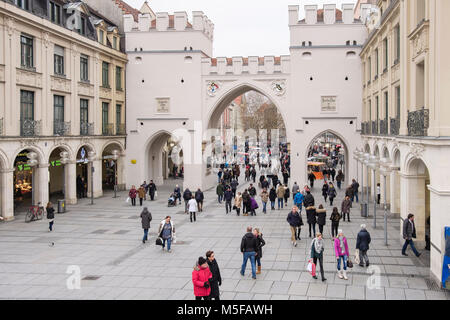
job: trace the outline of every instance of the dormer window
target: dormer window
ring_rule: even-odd
[[[60,24],[61,20],[61,6],[54,3],[55,2],[50,2],[49,4],[50,10],[49,15],[50,13],[50,20],[55,23],[58,24]]]
[[[98,38],[99,43],[104,44],[104,31],[100,29],[99,32],[99,40]]]
[[[117,50],[117,37],[113,37],[113,48]]]
[[[78,33],[82,35],[86,35],[86,19],[83,17],[81,17],[80,20],[80,26],[78,30]]]

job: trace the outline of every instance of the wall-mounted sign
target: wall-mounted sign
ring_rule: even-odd
[[[157,108],[156,112],[159,113],[170,113],[170,98],[156,98]]]
[[[324,112],[337,112],[336,99],[337,101],[336,96],[322,96],[321,99],[321,111]]]
[[[136,164],[138,162],[135,160],[131,160],[132,165],[133,164]]]
[[[207,92],[211,97],[215,96],[215,95],[220,88],[220,84],[215,81],[209,81],[207,84]]]

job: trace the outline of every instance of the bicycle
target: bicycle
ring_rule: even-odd
[[[34,220],[40,220],[43,218],[44,214],[44,207],[40,205],[42,204],[39,202],[37,206],[31,206],[28,210],[25,217],[25,222],[30,222]]]

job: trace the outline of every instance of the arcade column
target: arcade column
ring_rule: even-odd
[[[39,164],[35,169],[37,172],[37,176],[35,180],[36,186],[33,186],[33,188],[36,188],[35,198],[36,204],[40,201],[41,205],[45,207],[49,201],[49,164]]]
[[[0,187],[1,185],[0,206],[1,215],[5,221],[9,221],[14,220],[14,184],[13,177],[14,169],[5,169],[0,171]]]
[[[76,161],[72,160],[65,164],[65,190],[66,194],[65,196],[66,204],[76,204],[77,202],[76,185]]]

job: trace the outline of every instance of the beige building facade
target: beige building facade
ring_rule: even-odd
[[[450,79],[447,74],[450,69],[450,44],[446,39],[450,25],[447,15],[450,11],[450,2],[443,0],[378,0],[377,7],[378,23],[373,23],[373,18],[368,24],[370,33],[360,55],[363,63],[363,119],[362,128],[363,144],[361,148],[367,160],[371,155],[373,163],[381,164],[381,170],[371,168],[359,158],[356,163],[363,168],[364,189],[370,188],[372,199],[375,193],[376,184],[380,182],[381,192],[381,203],[384,203],[384,193],[386,187],[386,201],[392,213],[398,214],[401,232],[404,219],[411,213],[415,215],[415,222],[417,230],[417,246],[420,252],[428,242],[430,249],[430,268],[433,276],[440,281],[442,274],[442,264],[445,247],[444,228],[450,225],[450,216],[447,211],[450,207],[450,167],[447,160],[450,155],[450,111],[448,107],[450,100]]]
[[[40,203],[44,205],[51,199],[65,199],[68,204],[77,203],[77,196],[89,196],[93,190],[94,197],[102,196],[104,189],[124,185],[123,162],[126,135],[125,126],[126,103],[125,94],[125,71],[127,60],[117,27],[91,9],[83,1],[29,1],[17,2],[7,0],[0,2],[0,191],[1,215],[7,220],[13,219],[17,211],[28,209],[34,197],[34,204]],[[33,168],[27,164],[29,156],[35,152],[37,163]],[[87,191],[80,195],[80,183]]]

